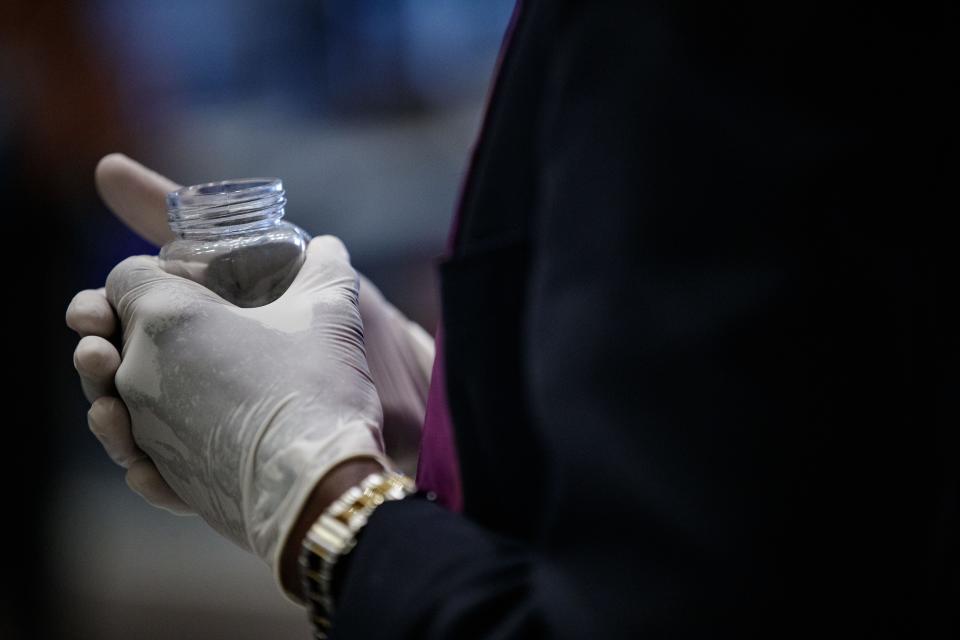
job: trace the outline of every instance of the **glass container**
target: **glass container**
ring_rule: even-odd
[[[292,223],[283,220],[286,198],[281,180],[273,178],[251,178],[209,183],[185,187],[167,195],[168,224],[177,237],[162,247],[160,253],[161,266],[168,272],[188,278],[208,288],[230,302],[241,307],[263,306],[277,299],[290,285],[303,263],[309,235]]]

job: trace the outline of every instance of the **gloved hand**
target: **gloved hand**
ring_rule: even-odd
[[[376,287],[360,275],[360,311],[364,326],[364,340],[370,369],[384,412],[384,438],[388,453],[399,468],[414,475],[433,357],[433,341],[423,329],[408,320],[382,297]],[[114,461],[127,468],[127,484],[152,504],[175,513],[190,513],[191,509],[170,488],[149,459],[136,445],[130,432],[130,419],[123,403],[116,395],[113,378],[121,359],[111,341],[116,330],[116,318],[101,289],[79,292],[67,310],[67,324],[81,335],[74,359],[85,393],[92,404],[88,417],[89,426]],[[165,195],[179,186],[122,155],[114,154],[103,159],[97,169],[97,186],[105,202],[122,221],[148,241],[161,246],[173,237],[166,220]]]
[[[421,430],[424,420],[434,357],[434,340],[423,328],[408,319],[386,300],[375,285],[360,274],[359,310],[362,318],[368,365],[379,395],[384,414],[384,439],[387,453],[399,468],[410,477],[415,477],[419,453]]]
[[[264,559],[279,572],[279,554],[310,492],[327,472],[346,460],[371,457],[386,467],[393,467],[383,454],[380,403],[364,357],[363,329],[358,308],[358,281],[342,243],[326,235],[312,240],[300,273],[282,297],[265,307],[237,308],[202,286],[161,269],[156,257],[138,256],[123,261],[108,277],[105,295],[118,314],[123,331],[122,363],[116,373],[116,387],[130,414],[133,437],[174,492],[218,531]]]

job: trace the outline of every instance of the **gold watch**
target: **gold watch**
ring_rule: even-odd
[[[402,499],[416,491],[413,480],[397,472],[377,472],[366,477],[360,484],[350,488],[327,508],[309,529],[303,541],[299,558],[299,568],[304,595],[307,599],[316,640],[325,640],[330,628],[334,607],[331,591],[334,567],[338,559],[351,551],[356,543],[356,537],[376,508],[386,501]]]

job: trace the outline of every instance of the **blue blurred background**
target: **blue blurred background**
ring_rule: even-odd
[[[358,268],[372,278],[402,310],[432,331],[438,314],[434,272],[479,124],[497,54],[513,3],[502,0],[6,0],[0,16],[0,186],[16,226],[8,231],[18,249],[29,253],[30,269],[17,279],[35,306],[24,339],[41,366],[29,389],[46,413],[35,427],[18,434],[16,450],[42,452],[43,463],[4,467],[26,487],[9,507],[23,526],[6,528],[23,562],[6,570],[0,638],[305,638],[308,630],[302,610],[283,600],[264,565],[215,536],[196,518],[175,518],[149,508],[124,487],[122,470],[110,463],[86,428],[86,407],[70,362],[76,338],[63,326],[63,311],[76,290],[100,286],[111,266],[130,254],[156,251],[118,223],[97,199],[91,176],[99,157],[119,150],[183,184],[250,176],[281,176],[289,194],[288,218],[314,233],[333,233],[344,239]]]

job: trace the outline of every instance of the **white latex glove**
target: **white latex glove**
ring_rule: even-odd
[[[360,273],[359,308],[363,323],[368,364],[382,404],[384,415],[384,438],[387,453],[400,469],[410,477],[415,476],[419,453],[421,430],[424,420],[434,357],[434,339],[417,324],[409,320],[383,297],[380,291]]]
[[[126,259],[109,274],[105,292],[124,329],[122,363],[116,373],[116,388],[129,411],[134,439],[177,495],[222,534],[255,553],[279,571],[279,553],[310,492],[328,471],[348,459],[367,457],[391,467],[383,453],[380,404],[364,355],[363,328],[358,308],[358,281],[342,243],[329,235],[311,241],[304,264],[290,288],[277,301],[260,308],[237,308],[200,285],[162,270],[155,257],[140,256]]]
[[[384,435],[387,451],[398,467],[410,475],[414,475],[434,353],[433,341],[423,329],[408,320],[385,300],[373,284],[361,277],[361,290],[359,303],[369,367],[384,410]],[[67,311],[67,324],[82,337],[73,357],[84,391],[92,405],[88,415],[89,426],[114,461],[128,469],[126,479],[129,486],[153,505],[180,514],[191,513],[190,509],[167,484],[151,461],[133,442],[127,409],[116,395],[113,379],[121,357],[110,341],[115,337],[116,318],[102,290],[85,290],[76,295]],[[143,238],[159,246],[174,238],[167,223],[165,194],[178,188],[177,184],[120,154],[112,154],[101,160],[96,173],[97,186],[105,202],[120,219]]]

